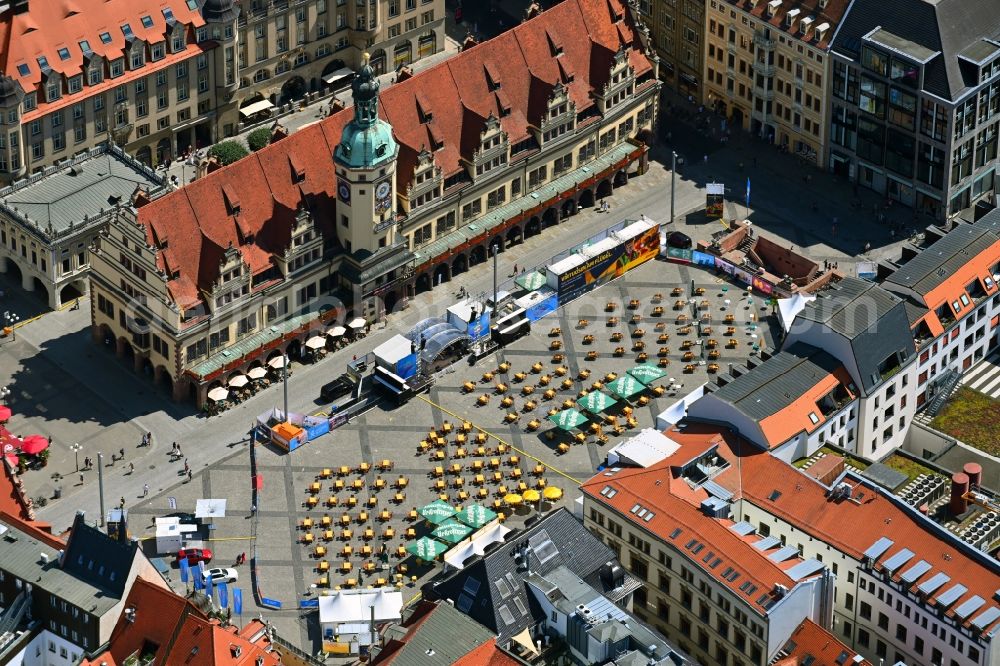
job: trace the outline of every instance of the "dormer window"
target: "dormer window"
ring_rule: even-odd
[[[59,56],[61,61],[70,60],[70,53],[69,49],[65,47],[60,47],[57,52]]]
[[[102,32],[99,36],[102,43],[105,44],[110,44],[112,41],[111,33],[107,32]]]
[[[551,57],[557,57],[563,55],[563,47],[561,41],[548,31],[546,31],[546,36],[550,50]]]
[[[433,119],[433,115],[429,101],[422,92],[418,91],[415,96],[416,98],[418,116],[422,125],[429,122]]]
[[[50,81],[46,86],[46,101],[51,102],[61,98],[61,85],[59,80],[56,78]]]
[[[136,69],[140,68],[144,65],[145,57],[144,50],[140,42],[133,49],[130,58],[130,69]]]
[[[185,42],[184,27],[179,24],[174,29],[171,44],[171,48],[172,52],[176,53],[184,50],[186,45]]]
[[[125,23],[120,26],[123,34],[125,36],[126,40],[130,40],[134,38],[134,34],[129,23]]]
[[[240,202],[238,197],[231,187],[227,184],[223,186],[223,194],[228,213],[231,215],[238,215],[240,212]]]
[[[50,69],[46,56],[38,56],[36,59],[37,62],[41,71],[44,72]]]
[[[153,27],[153,21],[150,15],[145,15],[141,17],[141,22],[144,28],[148,29]]]
[[[491,63],[485,63],[484,66],[487,81],[487,85],[490,92],[495,92],[501,88],[501,84],[500,77],[495,68]]]
[[[161,10],[165,20],[169,22],[174,20],[174,16],[172,10],[168,7],[166,7]]]

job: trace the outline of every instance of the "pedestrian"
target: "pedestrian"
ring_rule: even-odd
[[[121,460],[124,460],[125,456],[125,452],[124,448],[120,448],[119,455]]]
[[[189,466],[188,461],[185,457],[184,462],[184,471],[185,473],[189,472]]]
[[[151,444],[152,434],[151,432],[147,432],[146,437],[146,445],[148,446]]]
[[[864,251],[866,254],[870,251],[871,247],[870,242],[866,242],[864,249]]]
[[[517,274],[518,270],[516,262],[513,267],[513,273],[516,274]]]
[[[149,487],[148,483],[145,483],[143,487],[143,497],[147,497],[149,493]]]
[[[130,462],[129,464],[129,468],[128,473],[131,474],[134,472],[134,463]]]
[[[120,507],[123,508],[124,508],[125,504],[125,499],[123,495],[120,499]]]
[[[246,561],[246,554],[247,553],[243,552],[241,554],[241,563],[245,563]]]
[[[191,471],[189,469],[187,472],[188,481],[190,482],[192,479],[193,475]]]
[[[251,515],[255,515],[257,510],[257,508],[255,504],[252,504],[251,509]]]
[[[80,482],[79,485],[83,485],[84,483],[84,474],[81,472],[79,475]]]

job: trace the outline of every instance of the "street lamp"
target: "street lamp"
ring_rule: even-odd
[[[20,319],[18,315],[10,311],[5,311],[3,314],[5,326],[11,328],[12,340],[16,340],[16,336],[15,325]]]
[[[76,472],[80,472],[79,459],[79,451],[83,448],[79,443],[75,443],[70,446],[70,449],[75,453]]]
[[[675,205],[674,189],[675,185],[675,178],[677,162],[677,155],[676,151],[672,151],[671,183],[670,204],[670,223],[674,222],[675,215],[674,211]]]

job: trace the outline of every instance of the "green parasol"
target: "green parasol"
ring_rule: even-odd
[[[477,529],[488,523],[496,518],[497,514],[490,509],[481,505],[473,503],[465,507],[455,516],[458,520],[471,527]]]
[[[406,550],[413,555],[424,560],[433,560],[447,549],[447,545],[425,536],[418,540],[407,545]]]
[[[576,428],[587,421],[586,417],[576,409],[570,408],[561,411],[547,418],[563,430],[568,431],[572,430]]]
[[[577,401],[578,405],[587,411],[596,414],[602,412],[615,404],[617,400],[599,391],[591,391],[585,396]]]
[[[648,385],[666,375],[666,371],[649,363],[645,363],[636,366],[628,370],[627,373],[644,384]]]
[[[472,533],[473,528],[459,522],[453,519],[449,519],[436,528],[431,534],[435,538],[452,544],[457,543],[465,538]]]
[[[606,388],[622,398],[626,399],[645,390],[646,387],[633,377],[629,375],[625,375],[606,385]]]
[[[546,284],[546,278],[541,272],[534,271],[518,276],[515,280],[515,284],[528,291],[534,291]]]
[[[449,504],[441,500],[437,500],[423,507],[418,511],[421,516],[428,521],[436,525],[441,524],[455,514],[455,509]]]

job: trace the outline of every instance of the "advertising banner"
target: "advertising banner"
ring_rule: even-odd
[[[558,298],[560,303],[565,303],[592,289],[607,283],[648,260],[656,257],[659,251],[659,226],[657,225],[639,235],[596,256],[558,276]]]
[[[734,269],[734,265],[720,257],[716,257],[715,262],[716,268],[721,270],[731,275],[733,274]]]
[[[734,267],[733,273],[735,277],[743,283],[748,285],[752,283],[753,277],[750,273],[738,267]]]
[[[395,367],[395,373],[403,379],[407,379],[415,375],[417,371],[417,353],[412,353],[398,360]]]
[[[692,261],[692,250],[688,249],[682,249],[667,246],[666,250],[666,254],[669,259],[677,261],[690,262]]]
[[[753,277],[752,282],[753,288],[766,295],[770,295],[773,291],[773,285],[758,277]]]
[[[710,267],[715,267],[715,256],[711,254],[705,253],[698,251],[692,251],[692,259],[693,263]]]
[[[468,323],[467,330],[469,337],[473,340],[477,340],[483,336],[488,335],[490,326],[490,311],[487,310],[479,316],[479,317]]]
[[[536,321],[557,309],[559,304],[558,295],[553,291],[549,296],[538,301],[526,309],[525,316],[531,321]]]
[[[709,217],[722,218],[724,211],[724,196],[725,188],[723,183],[706,183],[706,215]]]

